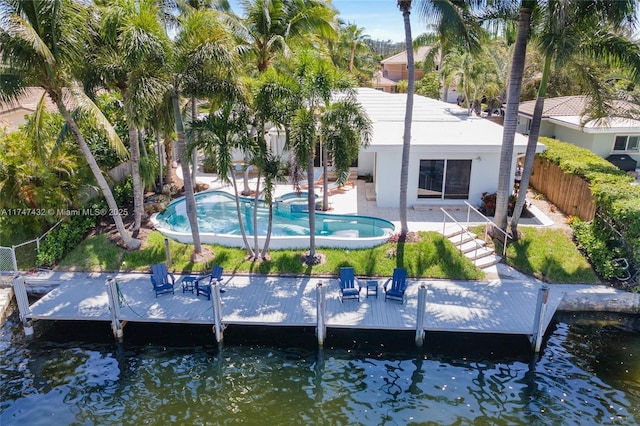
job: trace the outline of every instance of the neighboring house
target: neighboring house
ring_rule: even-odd
[[[33,87],[26,90],[25,94],[21,96],[18,100],[12,103],[0,103],[0,126],[9,132],[18,130],[19,126],[25,123],[25,116],[34,113],[43,95],[44,89]],[[45,98],[45,106],[48,112],[58,112],[57,108],[47,95]]]
[[[409,207],[420,206],[464,205],[465,200],[478,207],[484,192],[494,193],[497,189],[503,129],[500,125],[480,117],[469,117],[466,110],[454,105],[415,94],[413,116],[407,202]],[[356,167],[351,168],[361,176],[369,174],[373,177],[377,205],[381,207],[398,207],[405,110],[406,94],[392,94],[369,88],[358,88],[358,100],[372,121],[373,127],[371,143],[367,148],[361,148]],[[527,137],[516,134],[512,164],[512,172],[515,176],[517,157],[526,151]],[[270,147],[279,153],[284,149],[284,134],[271,129]],[[544,149],[544,145],[538,145],[538,153]]]
[[[408,80],[407,55],[407,50],[392,56],[381,61],[382,68],[374,72],[373,81],[374,88],[389,93],[397,93],[397,85],[400,80]],[[414,73],[415,81],[421,80],[424,76],[424,72],[422,68],[422,62],[431,50],[431,46],[420,46],[414,53],[414,59],[415,69]],[[447,102],[456,103],[459,94],[453,86],[448,89],[448,97]],[[438,69],[438,65],[436,65],[436,70]]]
[[[640,167],[640,121],[623,117],[613,116],[602,119],[583,122],[583,116],[588,100],[586,96],[567,96],[545,99],[539,136],[550,137],[588,149],[604,159],[612,155],[625,154],[632,158]],[[520,104],[517,132],[527,135],[530,129],[535,101],[528,101]],[[622,111],[620,115],[631,114],[635,111],[636,117],[640,117],[640,106],[622,101],[616,101],[612,107],[617,111]]]

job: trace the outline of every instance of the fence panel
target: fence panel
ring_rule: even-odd
[[[14,274],[18,272],[18,268],[15,260],[13,248],[11,247],[0,247],[0,274]]]
[[[580,177],[571,174],[567,174],[556,165],[543,158],[537,157],[535,159],[530,181],[530,185],[539,192],[545,194],[546,198],[550,201],[565,214],[575,216],[585,221],[592,221],[595,215],[595,200],[592,194],[588,183]]]

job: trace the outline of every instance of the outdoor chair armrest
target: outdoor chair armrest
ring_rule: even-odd
[[[387,290],[387,286],[391,283],[392,279],[393,278],[388,278],[390,279],[387,279],[383,285],[383,288],[386,293]]]

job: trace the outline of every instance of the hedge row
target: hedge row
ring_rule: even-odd
[[[40,251],[37,256],[37,262],[38,266],[51,266],[55,264],[82,241],[83,241],[88,232],[94,229],[100,217],[92,215],[80,215],[76,216],[69,216],[67,221],[61,224],[45,236],[40,245]],[[127,205],[133,199],[132,181],[130,177],[124,182],[113,187],[113,194],[118,206]],[[94,212],[99,210],[108,211],[108,205],[105,199],[101,198],[84,207]]]
[[[540,155],[561,168],[564,172],[577,175],[585,179],[590,185],[591,191],[596,201],[596,217],[591,223],[585,223],[575,219],[572,224],[578,244],[586,252],[599,275],[606,279],[612,279],[617,271],[612,259],[619,257],[625,257],[633,262],[636,267],[640,267],[640,186],[632,184],[633,178],[606,160],[585,149],[571,144],[548,138],[539,138],[548,149]]]

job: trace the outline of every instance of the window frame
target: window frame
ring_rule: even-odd
[[[472,179],[471,175],[473,163],[472,159],[439,158],[438,158],[419,159],[418,188],[417,199],[426,200],[438,200],[442,201],[447,200],[468,200],[470,192]],[[423,161],[443,161],[442,170],[442,174],[440,178],[442,182],[441,187],[439,191],[440,195],[439,196],[427,195],[420,195],[420,189],[428,189],[420,187],[420,179]],[[466,162],[468,166],[468,178],[466,184],[466,197],[464,198],[457,196],[447,196],[447,183],[448,181],[447,176],[450,171],[449,168],[449,161],[462,162]]]
[[[640,135],[636,134],[621,134],[615,136],[611,153],[636,153],[640,152]],[[619,138],[625,138],[624,149],[616,149],[617,142]],[[630,140],[635,138],[635,149],[629,149]]]

